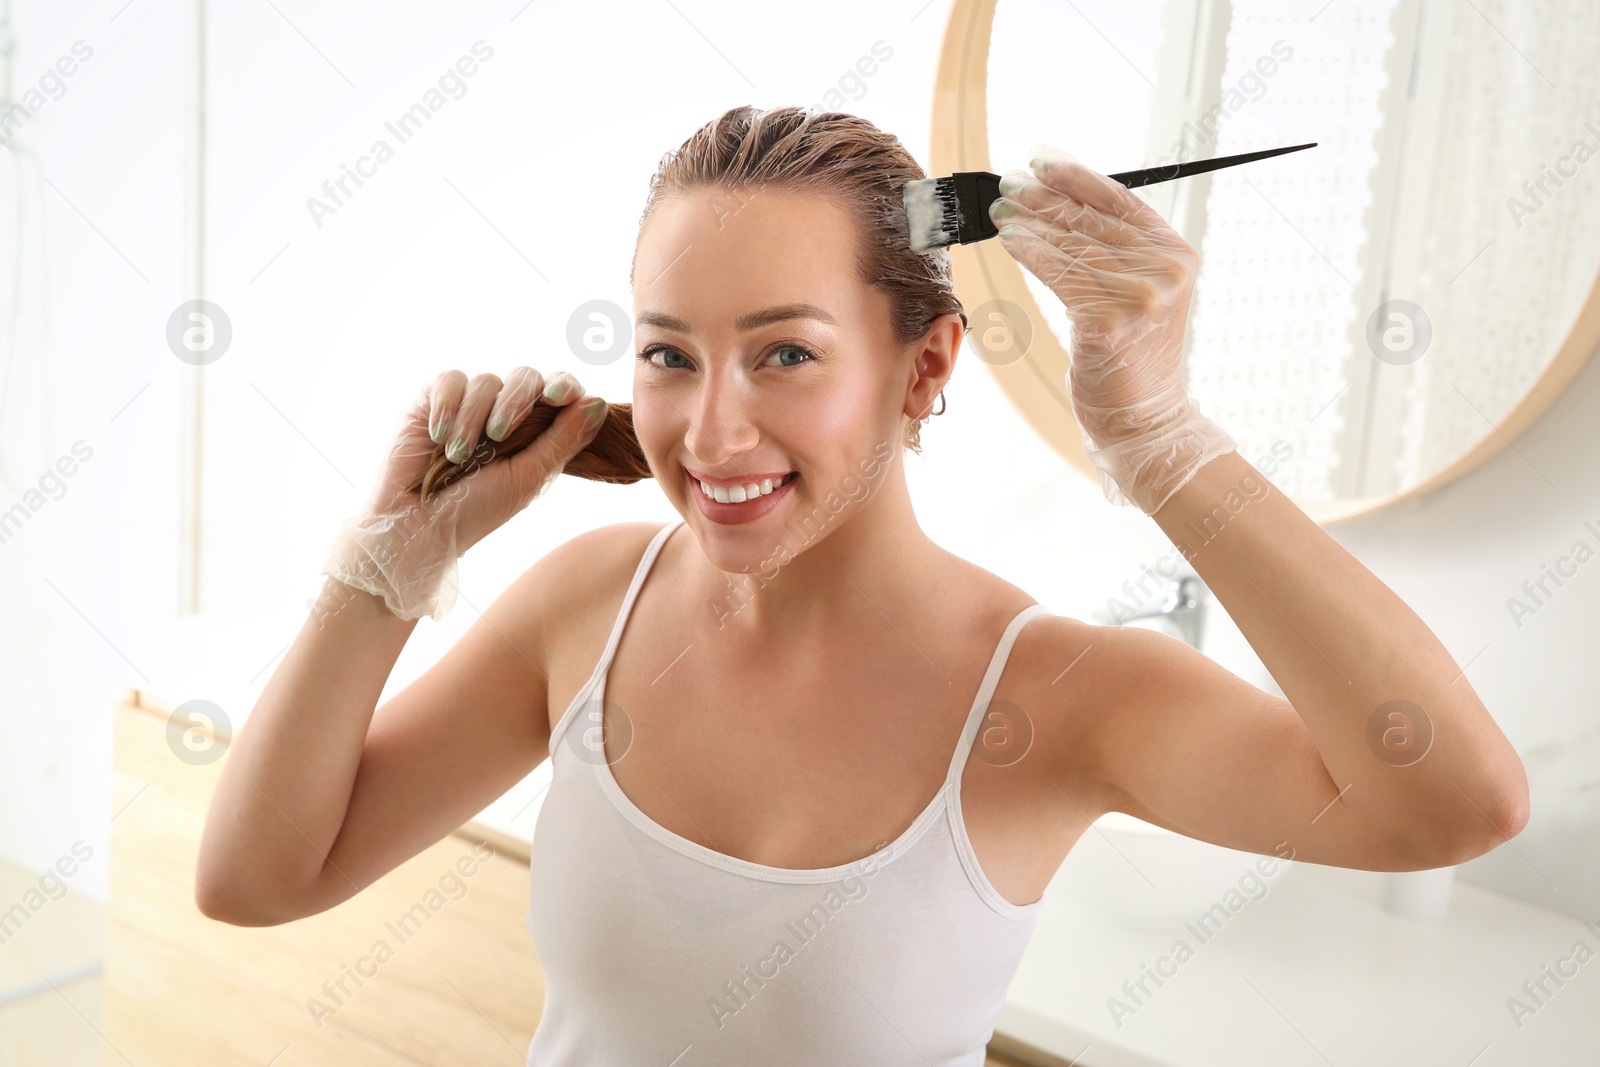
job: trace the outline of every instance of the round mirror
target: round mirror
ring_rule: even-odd
[[[1316,141],[1317,148],[1137,189],[1198,252],[1200,263],[1186,332],[1184,363],[1188,392],[1238,443],[1240,453],[1319,522],[1333,523],[1446,484],[1489,459],[1542,414],[1600,342],[1600,140],[1599,7],[1584,0],[1557,0],[1555,12],[1514,9],[1493,20],[1476,6],[1425,0],[1285,5],[1279,0],[1005,0],[956,0],[946,29],[934,99],[929,175],[1024,169],[1031,144],[1053,143],[1104,174]],[[1092,477],[1065,387],[1071,326],[1060,300],[992,240],[952,248],[956,282],[973,328],[1030,337],[1023,359],[985,361],[1025,418],[1071,463]]]

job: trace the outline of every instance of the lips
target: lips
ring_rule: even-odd
[[[800,475],[791,471],[785,482],[771,492],[757,499],[739,503],[721,503],[706,495],[695,476],[686,470],[688,477],[688,487],[702,515],[711,521],[723,525],[741,525],[753,522],[772,512],[791,496]]]

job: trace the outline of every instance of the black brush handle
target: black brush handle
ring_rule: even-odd
[[[989,206],[1001,197],[998,186],[1000,176],[991,172],[956,172],[947,178],[939,180],[939,195],[945,206],[946,219],[955,219],[955,237],[942,245],[973,243],[997,236],[998,230],[989,216]],[[1208,172],[1317,146],[1316,142],[1300,145],[1106,175],[1129,189]],[[964,205],[975,205],[968,211]]]
[[[1315,142],[1307,144],[1169,165],[1113,174],[1107,176],[1129,188],[1143,186],[1208,172],[1317,146]]]

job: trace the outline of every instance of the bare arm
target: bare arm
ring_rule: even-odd
[[[1235,452],[1207,464],[1153,516],[1227,609],[1288,699],[1262,692],[1177,640],[1147,631],[1100,628],[1085,663],[1104,702],[1094,721],[1090,776],[1112,793],[1110,807],[1212,843],[1269,854],[1286,843],[1298,859],[1334,866],[1399,871],[1447,867],[1482,854],[1520,832],[1528,816],[1527,780],[1521,761],[1446,649],[1411,608]]]
[[[389,612],[380,598],[328,578],[315,607],[232,743],[206,819],[197,869],[196,899],[205,914],[245,925],[268,925],[273,918],[263,902],[291,900],[318,876],[342,824],[374,708],[416,620],[402,621]]]
[[[272,925],[331,907],[470,818],[544,759],[548,738],[545,673],[529,655],[545,646],[536,620],[565,589],[549,569],[559,550],[530,568],[432,669],[374,714],[376,703],[415,622],[398,619],[382,598],[330,577],[306,623],[233,743],[208,814],[197,865],[196,902],[205,915],[239,925]],[[582,387],[565,371],[548,380],[535,368],[519,366],[505,383],[497,375],[443,371],[413,400],[361,515],[402,521],[378,527],[371,545],[340,537],[336,571],[360,586],[374,550],[391,557],[387,592],[425,610],[430,583],[411,572],[449,551],[458,556],[533,500],[593,436],[598,425],[578,404]],[[434,426],[464,447],[481,441],[494,412],[514,427],[539,397],[566,409],[523,450],[476,464],[469,476],[423,505],[406,486],[434,455]]]
[[[537,767],[549,755],[551,648],[559,634],[592,603],[618,604],[642,545],[660,524],[622,522],[580,534],[540,558],[494,601],[437,663],[374,711],[373,705],[412,625],[395,619],[374,596],[340,612],[321,630],[310,620],[254,709],[228,755],[203,838],[196,897],[204,914],[239,926],[275,925],[333,908],[471,819]]]
[[[1485,852],[1519,832],[1528,817],[1528,787],[1520,759],[1447,651],[1416,613],[1239,455],[1232,439],[1188,395],[1182,372],[1183,341],[1199,255],[1146,201],[1053,146],[1034,146],[1031,176],[1008,171],[989,210],[1004,247],[1061,299],[1073,326],[1068,391],[1093,467],[1129,501],[1153,517],[1220,599],[1287,698],[1261,692],[1172,639],[1108,638],[1099,677],[1110,681],[1086,773],[1121,810],[1150,816],[1200,838],[1273,854],[1280,839],[1314,862],[1407,871],[1452,865]]]

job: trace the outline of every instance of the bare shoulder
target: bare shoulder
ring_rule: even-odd
[[[580,533],[540,557],[507,589],[507,596],[518,608],[526,629],[542,649],[571,629],[573,623],[610,600],[617,606],[635,567],[652,537],[661,529],[662,523],[641,521],[611,524]]]
[[[1047,685],[1067,664],[1056,662],[1064,651],[1071,651],[1074,656],[1091,643],[1095,632],[1107,628],[1085,623],[1069,616],[1048,613],[1030,620],[1017,635],[1007,666],[1015,664],[1015,670],[1008,669],[1008,673],[1017,675],[1026,687],[1035,688],[1040,673]],[[995,617],[1010,618],[1039,599],[1018,586],[963,558],[950,554],[953,582],[967,584],[971,601],[985,605]],[[1053,673],[1048,669],[1056,663]]]
[[[594,595],[604,588],[631,553],[635,564],[650,540],[663,527],[661,522],[638,521],[610,524],[580,533],[548,552],[531,566],[523,579],[537,572],[553,603],[564,601],[568,604]]]
[[[549,719],[554,725],[572,694],[565,685],[574,675],[583,680],[592,668],[638,564],[651,539],[664,527],[659,521],[639,521],[610,524],[581,533],[548,552],[525,571],[505,594],[515,606],[521,631],[528,634],[542,661],[538,666],[548,688]]]
[[[1063,616],[1046,616],[1032,621],[1018,638],[1017,654],[1021,660],[1017,692],[1036,694],[1025,706],[1032,721],[1041,758],[1036,767],[1049,781],[1074,783],[1074,800],[1090,819],[1108,811],[1125,811],[1168,826],[1127,795],[1128,767],[1143,767],[1157,751],[1175,747],[1174,721],[1208,688],[1231,694],[1238,706],[1265,706],[1277,701],[1215,665],[1210,659],[1175,637],[1145,628],[1094,624]]]
[[[1101,705],[1109,664],[1116,654],[1107,652],[1108,642],[1103,630],[1110,629],[1053,613],[1030,620],[1017,637],[1011,656],[1016,668],[1015,690],[1032,713],[1048,718],[1048,725],[1064,739],[1078,739],[1093,726],[1093,711]],[[1080,751],[1077,745],[1063,744],[1063,751]]]
[[[1017,634],[995,698],[1015,706],[1025,718],[1035,758],[1026,762],[1038,772],[1040,788],[1056,789],[1075,785],[1074,800],[1086,814],[1094,807],[1107,808],[1110,798],[1098,786],[1094,760],[1101,743],[1106,707],[1115,704],[1130,658],[1125,628],[1089,623],[1067,615],[1048,613],[1029,620]],[[982,601],[991,604],[999,617],[1012,616],[1039,598],[973,564],[966,563],[978,577]]]

